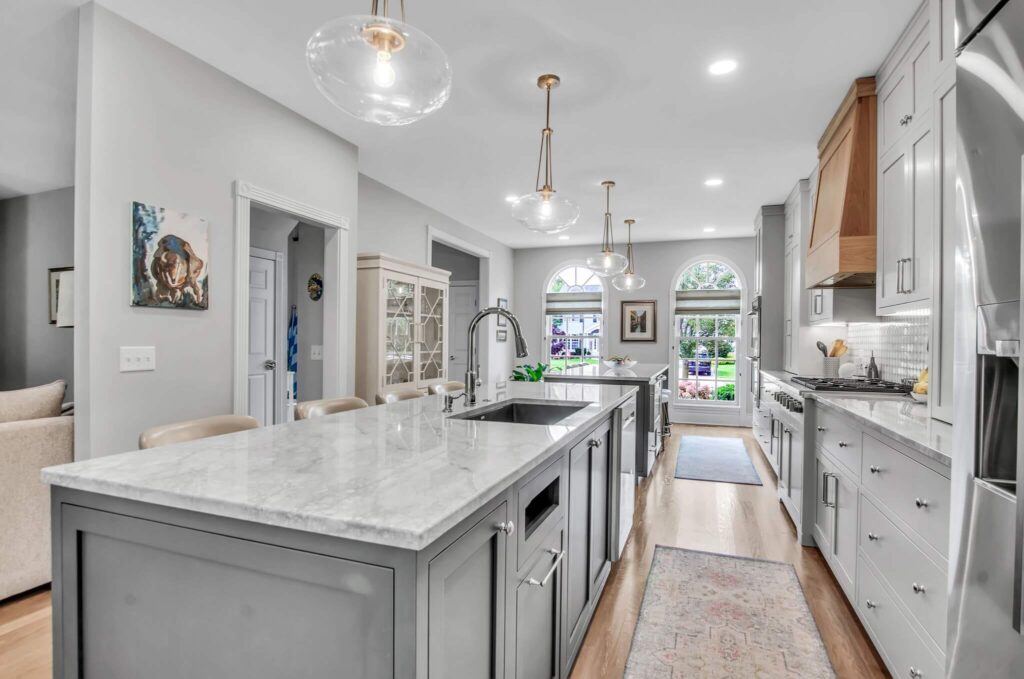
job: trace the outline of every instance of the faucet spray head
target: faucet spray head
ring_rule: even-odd
[[[517,332],[515,336],[516,354],[518,358],[524,358],[528,356],[528,347],[525,339],[522,334]]]

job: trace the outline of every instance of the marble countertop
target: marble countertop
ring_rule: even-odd
[[[932,419],[929,415],[927,405],[917,403],[907,396],[823,393],[819,392],[805,392],[803,397],[813,399],[823,406],[852,417],[866,428],[875,430],[946,466],[951,466],[953,444],[953,429],[951,425]]]
[[[785,371],[767,370],[761,370],[761,374],[770,378],[776,381],[784,383],[791,386],[796,389],[801,391],[805,391],[807,387],[792,382],[792,378],[796,376]]]
[[[509,383],[499,389],[491,385],[479,389],[477,408],[508,398],[535,398],[585,402],[589,405],[555,425],[532,425],[450,419],[443,411],[443,397],[434,396],[147,450],[119,454],[42,469],[42,480],[53,485],[243,520],[413,550],[426,547],[497,494],[535,468],[577,432],[597,425],[612,409],[632,396],[636,387],[572,383]]]
[[[668,371],[669,367],[668,363],[638,363],[630,368],[607,368],[604,364],[590,365],[579,368],[569,368],[564,372],[545,375],[545,380],[565,382],[576,380],[619,382],[649,383],[652,379]]]

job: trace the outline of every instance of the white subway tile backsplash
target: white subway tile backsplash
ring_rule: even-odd
[[[900,317],[884,317],[880,323],[857,323],[849,325],[847,341],[858,375],[863,373],[873,351],[882,379],[898,381],[907,378],[917,378],[921,370],[929,365],[930,315]]]

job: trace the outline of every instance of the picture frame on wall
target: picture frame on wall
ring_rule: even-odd
[[[507,298],[502,298],[498,297],[497,300],[497,307],[504,309],[508,309],[508,302]],[[507,320],[504,316],[498,315],[497,318],[497,327],[507,327]],[[498,341],[504,341],[503,339]]]
[[[60,287],[61,273],[66,272],[73,272],[74,268],[68,265],[67,267],[48,268],[48,322],[52,325],[57,325],[58,321],[58,313],[60,294]],[[70,277],[64,276],[65,284]]]
[[[657,334],[656,300],[621,301],[621,342],[657,342]]]

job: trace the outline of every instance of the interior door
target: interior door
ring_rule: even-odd
[[[250,256],[249,269],[248,393],[248,414],[258,420],[262,427],[275,423],[275,376],[276,372],[274,332],[276,323],[275,312],[277,307],[276,292],[276,261],[256,256]]]
[[[479,309],[479,290],[477,282],[454,282],[449,289],[449,340],[448,374],[451,379],[462,380],[467,370],[468,332],[469,323]]]

